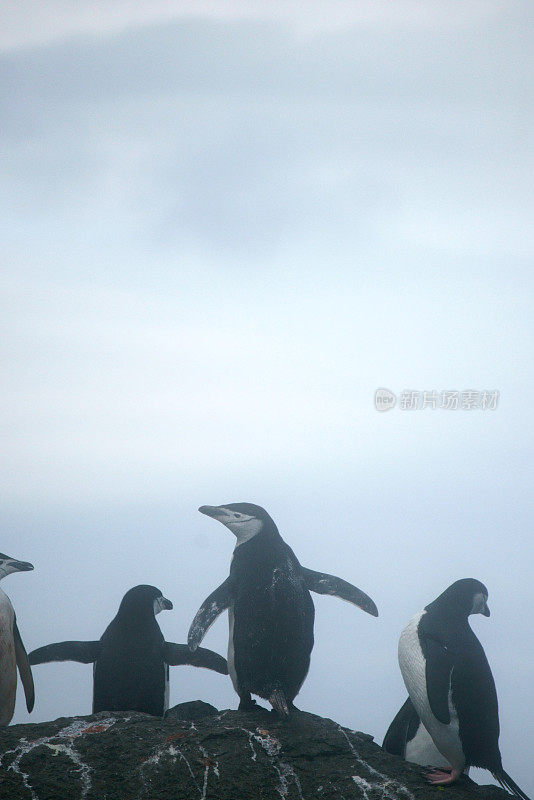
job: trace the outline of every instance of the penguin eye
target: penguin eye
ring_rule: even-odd
[[[236,518],[240,518],[243,516],[239,513],[235,512],[235,516]]]

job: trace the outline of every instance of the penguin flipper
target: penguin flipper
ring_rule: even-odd
[[[340,578],[326,573],[320,573],[304,567],[302,567],[303,574],[306,586],[309,590],[319,594],[324,594],[336,596],[357,606],[368,613],[376,617],[378,616],[378,610],[373,600],[366,594],[355,586]]]
[[[234,592],[232,579],[230,575],[225,581],[206,598],[197,612],[189,630],[188,637],[188,646],[191,651],[196,650],[206,633],[218,616],[230,606],[233,600]]]
[[[441,642],[431,636],[423,636],[422,645],[426,663],[425,668],[426,686],[430,707],[435,717],[444,724],[450,724],[449,695],[453,665],[453,656]]]
[[[15,618],[13,628],[15,651],[16,661],[23,686],[26,700],[27,709],[30,713],[34,707],[35,695],[33,677],[27,654],[21,638]]]
[[[419,717],[409,696],[394,718],[389,727],[384,738],[382,746],[385,751],[391,754],[400,756],[405,759],[406,744],[416,734],[420,721]]]
[[[193,653],[186,644],[178,644],[171,642],[165,642],[164,649],[164,661],[171,666],[178,665],[191,665],[206,668],[217,672],[224,675],[228,675],[228,668],[226,659],[210,649],[202,648],[197,648]]]
[[[497,772],[492,772],[493,777],[498,781],[502,788],[503,788],[509,792],[515,797],[521,798],[523,800],[531,800],[504,770]]]
[[[29,663],[33,665],[57,661],[74,661],[82,663],[91,663],[97,660],[100,649],[100,640],[96,641],[68,641],[50,644],[33,650],[29,655]]]

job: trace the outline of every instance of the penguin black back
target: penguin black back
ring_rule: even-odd
[[[437,769],[427,773],[427,780],[436,785],[447,785],[458,779],[465,767],[474,766],[488,769],[503,787],[524,800],[528,800],[527,796],[504,770],[498,745],[499,727],[497,693],[489,664],[481,644],[469,625],[468,616],[478,613],[491,616],[487,604],[488,592],[484,584],[474,579],[462,579],[455,582],[411,620],[402,632],[399,642],[399,662],[405,683],[414,706],[439,751],[446,757],[451,766],[450,770]]]
[[[434,699],[434,710],[439,714],[438,718],[447,725],[450,721],[447,696],[440,688],[446,675],[451,674],[452,702],[458,715],[460,737],[467,765],[481,767],[496,771],[502,768],[500,752],[498,747],[499,725],[497,693],[489,664],[483,648],[468,622],[468,617],[473,611],[473,603],[477,597],[488,598],[488,592],[484,584],[474,579],[461,579],[450,586],[434,601],[427,606],[419,627],[419,636],[423,652],[427,660],[427,682],[430,697]],[[434,657],[436,641],[445,646],[445,651]],[[486,606],[480,613],[490,616]]]
[[[117,614],[100,639],[100,654],[94,668],[93,714],[103,710],[140,710],[153,715],[161,716],[164,712],[165,687],[168,668],[164,662],[164,638],[154,614],[159,610],[158,601],[160,597],[164,608],[172,608],[172,604],[163,598],[160,590],[150,585],[140,585],[129,590],[122,600]]]
[[[30,653],[29,660],[31,664],[70,660],[86,663],[94,663],[93,686],[93,712],[133,710],[161,717],[168,706],[169,692],[169,665],[189,665],[207,668],[226,675],[228,671],[226,660],[211,650],[199,647],[193,654],[186,645],[165,641],[155,617],[161,610],[174,608],[172,604],[155,586],[139,585],[126,592],[115,617],[108,626],[100,639],[96,641],[70,641],[54,643],[38,648]]]

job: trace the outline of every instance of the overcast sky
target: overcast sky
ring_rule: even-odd
[[[534,602],[531,485],[532,420],[533,94],[532,4],[513,0],[322,2],[26,2],[3,2],[0,48],[2,83],[2,355],[2,551],[35,564],[35,572],[11,576],[1,584],[12,599],[27,649],[63,639],[98,639],[127,589],[139,583],[155,583],[175,606],[158,617],[167,640],[182,642],[199,603],[227,576],[234,539],[226,529],[196,512],[200,504],[248,501],[265,506],[304,565],[343,576],[372,595],[381,613],[377,620],[334,598],[316,597],[316,645],[298,706],[374,735],[379,742],[406,694],[395,657],[399,632],[411,616],[459,577],[477,577],[488,586],[491,618],[471,618],[492,665],[500,700],[503,766],[532,795],[534,645],[531,617]],[[88,665],[54,664],[34,667],[37,703],[30,718],[20,686],[14,723],[91,713],[92,671]],[[373,397],[378,386],[394,391],[500,391],[497,409],[375,411]],[[238,705],[229,678],[191,668],[173,668],[170,704],[200,698],[222,708]],[[227,615],[210,630],[204,645],[226,653]]]

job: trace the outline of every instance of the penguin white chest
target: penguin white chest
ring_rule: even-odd
[[[4,592],[0,589],[0,725],[7,725],[13,716],[15,702],[17,681],[16,661],[13,632],[14,613],[10,600]]]
[[[448,768],[449,764],[448,760],[439,752],[425,726],[421,724],[418,729],[416,735],[406,744],[405,757],[407,761],[425,766]]]
[[[425,612],[423,611],[414,616],[403,630],[399,639],[398,652],[399,665],[407,690],[418,713],[421,718],[419,709],[427,699],[425,669],[425,660],[419,640],[418,631],[418,624]]]
[[[402,632],[399,640],[398,655],[401,672],[407,689],[413,704],[420,718],[431,737],[437,749],[447,760],[451,766],[462,771],[465,765],[465,759],[459,734],[459,725],[456,710],[452,703],[450,685],[449,688],[448,703],[450,718],[450,724],[441,723],[433,714],[428,696],[426,680],[426,661],[420,643],[418,631],[419,622],[427,611],[423,610],[412,618]]]

